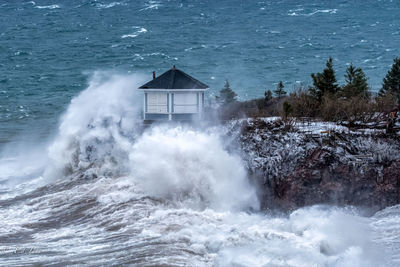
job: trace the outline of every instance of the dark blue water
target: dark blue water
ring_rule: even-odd
[[[85,88],[90,74],[97,70],[143,73],[151,77],[151,71],[162,72],[175,65],[211,86],[211,93],[216,93],[222,86],[226,78],[242,100],[261,96],[266,88],[274,88],[281,79],[290,91],[296,83],[311,84],[310,73],[321,71],[328,56],[333,57],[339,80],[343,81],[343,74],[347,65],[351,63],[363,68],[373,89],[378,89],[395,56],[400,56],[400,1],[381,0],[351,1],[293,1],[289,0],[249,1],[94,1],[79,0],[67,1],[0,1],[0,141],[5,142],[15,135],[27,130],[45,133],[50,130],[72,97]]]

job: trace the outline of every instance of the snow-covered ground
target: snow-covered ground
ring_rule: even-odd
[[[321,148],[330,152],[338,163],[348,164],[354,167],[361,168],[366,165],[381,164],[387,161],[400,160],[400,142],[394,138],[387,138],[377,135],[383,132],[379,129],[369,129],[351,130],[348,128],[332,122],[312,121],[299,121],[287,123],[282,122],[279,117],[273,117],[269,118],[233,120],[226,124],[225,130],[240,146],[244,154],[243,157],[248,165],[248,169],[254,172],[262,171],[265,179],[279,178],[290,174],[294,169],[307,155],[317,148]]]

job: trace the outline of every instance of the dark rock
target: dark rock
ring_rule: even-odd
[[[359,135],[347,133],[332,132],[325,142],[308,137],[303,133],[293,130],[286,132],[281,131],[283,126],[282,122],[255,120],[249,120],[244,123],[237,138],[242,148],[249,169],[260,182],[262,203],[263,208],[273,209],[277,208],[289,211],[303,206],[319,204],[350,205],[366,207],[372,210],[377,210],[400,203],[400,142],[398,138],[382,135]]]

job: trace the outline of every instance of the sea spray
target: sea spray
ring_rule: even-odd
[[[47,171],[46,175],[51,177],[69,174],[78,171],[83,171],[87,175],[97,176],[102,175],[113,176],[125,171],[125,161],[131,147],[131,141],[135,134],[135,124],[139,120],[140,103],[138,88],[143,80],[140,76],[136,75],[127,76],[96,71],[90,81],[88,88],[72,100],[67,110],[61,119],[58,135],[49,149],[49,155],[52,161],[52,165]]]
[[[193,208],[212,208],[220,210],[231,210],[258,209],[259,205],[254,188],[250,185],[241,159],[236,155],[232,155],[225,150],[217,133],[205,133],[200,128],[183,127],[178,124],[159,125],[155,124],[141,135],[143,126],[140,116],[142,96],[137,89],[143,80],[136,75],[127,76],[96,72],[91,79],[88,88],[72,100],[70,105],[61,119],[58,135],[49,149],[50,166],[45,173],[46,177],[64,177],[77,173],[73,177],[95,178],[100,177],[114,178],[123,175],[132,177],[132,182],[138,185],[144,194],[186,205]]]
[[[96,71],[90,76],[88,88],[72,99],[70,104],[65,112],[61,117],[58,130],[49,134],[55,136],[49,140],[37,140],[36,142],[18,141],[13,142],[3,147],[0,156],[0,199],[24,193],[44,185],[53,183],[55,180],[62,179],[71,174],[79,174],[70,177],[94,177],[106,175],[110,177],[116,176],[128,170],[128,155],[132,145],[132,141],[137,133],[136,125],[139,121],[139,115],[141,107],[138,87],[146,80],[140,75],[123,75],[108,71]]]
[[[386,231],[387,238],[381,241],[388,247],[396,247],[397,240],[390,237],[398,235],[398,229],[387,226],[393,216],[397,216],[398,212],[383,213],[376,218],[363,218],[355,210],[330,207],[310,207],[297,210],[287,216],[278,216],[260,212],[246,212],[251,208],[256,209],[258,205],[254,190],[248,181],[241,159],[225,150],[222,140],[223,125],[212,130],[202,130],[169,124],[162,126],[155,124],[142,134],[136,123],[140,124],[138,101],[143,97],[134,95],[139,82],[135,77],[98,73],[91,79],[89,87],[74,99],[62,117],[58,134],[49,149],[48,186],[37,188],[33,192],[0,200],[0,249],[2,253],[2,263],[9,265],[67,265],[73,263],[88,265],[123,265],[158,266],[163,265],[186,266],[382,266],[395,266],[373,241],[371,231]],[[21,252],[27,248],[34,248],[37,253],[25,254]]]
[[[218,134],[208,134],[183,127],[165,127],[155,127],[150,131],[144,133],[134,145],[130,157],[132,174],[146,193],[152,196],[183,202],[193,207],[209,207],[220,210],[241,210],[249,208],[258,209],[258,201],[253,187],[249,184],[243,164],[239,157],[228,153],[223,147]]]

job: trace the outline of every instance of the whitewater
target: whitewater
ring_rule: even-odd
[[[7,147],[3,149],[0,165],[0,266],[42,265],[59,265],[118,266],[122,265],[153,266],[393,266],[400,264],[399,235],[400,206],[390,207],[371,216],[353,207],[316,206],[303,208],[286,214],[260,210],[256,187],[249,178],[238,150],[230,148],[222,126],[205,128],[198,125],[155,125],[145,128],[141,125],[139,106],[141,99],[135,89],[145,80],[139,75],[124,75],[100,71],[93,74],[88,87],[73,99],[60,119],[57,130],[47,142],[39,142],[35,145]]]

